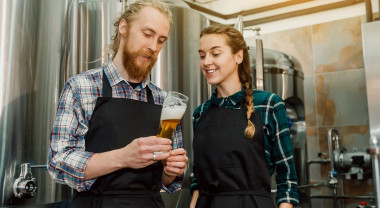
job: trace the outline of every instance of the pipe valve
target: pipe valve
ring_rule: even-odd
[[[19,178],[16,179],[13,185],[13,191],[16,197],[21,199],[25,199],[33,197],[37,190],[37,185],[36,178],[34,178],[31,171],[31,167],[30,163],[25,163],[21,165],[21,172]]]

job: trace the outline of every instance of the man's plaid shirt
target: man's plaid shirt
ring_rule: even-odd
[[[85,151],[85,136],[89,128],[89,124],[96,102],[97,98],[102,96],[102,88],[103,68],[112,88],[112,96],[116,98],[121,98],[132,99],[147,102],[146,87],[149,87],[153,93],[154,103],[158,105],[163,105],[165,92],[150,82],[148,78],[133,89],[127,81],[123,79],[111,61],[104,65],[104,67],[91,70],[73,77],[67,81],[61,94],[58,105],[57,113],[50,139],[50,144],[48,156],[48,169],[52,178],[59,183],[67,184],[78,191],[88,191],[96,179],[84,181],[84,170],[89,160],[94,153]],[[183,147],[181,129],[179,124],[172,136],[172,143],[173,149]],[[173,193],[179,190],[181,186],[181,180],[175,180],[169,187],[161,186],[165,191]],[[127,119],[135,119],[133,118],[124,118]]]

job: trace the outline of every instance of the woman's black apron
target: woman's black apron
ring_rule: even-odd
[[[255,134],[253,139],[247,139],[244,135],[244,131],[247,125],[246,112],[246,108],[240,109],[228,109],[211,105],[208,110],[201,118],[195,130],[195,134],[193,143],[194,159],[194,167],[195,173],[200,189],[200,193],[196,207],[201,208],[240,207],[238,208],[270,208],[274,206],[270,193],[270,173],[265,158],[265,149],[263,129],[261,118],[261,113],[256,113],[252,114],[251,119],[255,126]]]
[[[148,86],[146,87],[148,100],[148,103],[124,98],[112,98],[112,89],[103,70],[103,97],[98,98],[96,104],[89,126],[89,130],[85,138],[85,147],[86,151],[98,153],[104,152],[124,147],[134,140],[135,138],[156,135],[158,128],[162,106],[154,104],[152,93]],[[92,186],[90,190],[85,192],[75,192],[73,198],[71,207],[80,208],[97,207],[108,208],[164,208],[165,206],[160,194],[163,166],[160,161],[145,168],[137,169],[125,168],[98,178]]]

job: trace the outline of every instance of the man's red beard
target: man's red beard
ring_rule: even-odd
[[[136,52],[130,53],[128,51],[125,43],[125,46],[123,50],[123,65],[127,72],[130,78],[138,80],[142,80],[149,76],[154,65],[157,59],[157,57],[153,52],[140,50]],[[143,56],[149,59],[150,64],[144,64],[141,66],[136,66],[135,61],[139,56]]]

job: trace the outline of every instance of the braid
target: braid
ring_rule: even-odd
[[[251,79],[250,63],[244,62],[239,66],[239,78],[244,88],[244,95],[243,104],[246,106],[247,110],[247,116],[248,124],[244,132],[244,133],[247,138],[253,138],[253,137],[255,133],[255,127],[251,120],[250,121],[251,116],[254,111],[253,95],[252,78]],[[248,50],[244,48],[243,53],[243,60],[249,60]]]
[[[244,133],[247,138],[253,138],[255,132],[255,128],[254,124],[250,120],[252,113],[254,112],[253,93],[252,81],[250,63],[250,59],[247,46],[245,41],[242,35],[238,30],[231,26],[218,24],[214,24],[206,28],[201,32],[201,36],[208,34],[225,34],[227,38],[226,41],[228,46],[232,49],[232,53],[235,54],[241,50],[243,50],[243,61],[239,64],[238,69],[239,79],[242,84],[244,88],[244,97],[242,105],[245,105],[247,109],[247,117],[248,123]]]
[[[244,135],[248,138],[253,138],[253,137],[255,134],[255,127],[250,119],[252,114],[255,110],[255,108],[253,106],[253,91],[251,75],[243,72],[243,70],[238,71],[243,73],[239,73],[239,78],[243,84],[244,88],[244,96],[243,103],[247,109],[247,116],[248,124],[244,131]],[[248,77],[249,79],[246,78]]]

